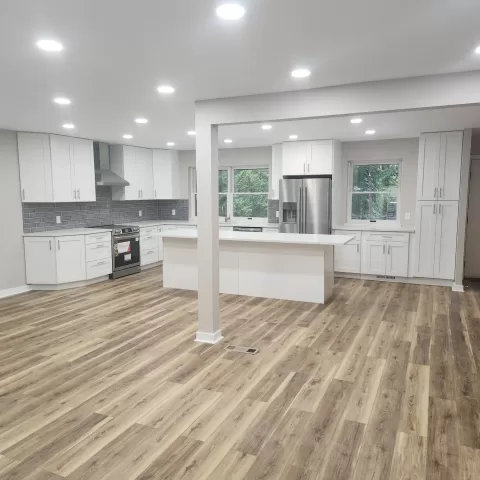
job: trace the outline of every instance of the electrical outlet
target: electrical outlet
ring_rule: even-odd
[[[411,216],[410,212],[405,212],[405,216],[404,214],[405,220],[410,220]]]
[[[61,216],[56,216],[56,223],[59,224],[61,223]]]
[[[176,210],[174,209],[172,209],[172,216],[176,216]]]
[[[139,210],[139,217],[142,217],[143,214],[142,210]]]
[[[279,218],[279,212],[277,209],[276,214],[276,218]]]

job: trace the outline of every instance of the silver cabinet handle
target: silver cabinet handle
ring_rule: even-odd
[[[76,190],[73,190],[74,199],[78,198],[76,196]]]
[[[437,189],[438,191],[437,187],[435,187],[434,192],[434,198],[437,198]]]
[[[157,192],[155,188],[155,199],[157,196]]]
[[[307,172],[309,172],[309,164],[307,164]]]
[[[442,213],[442,204],[439,204],[439,215],[443,214]]]
[[[60,240],[57,241],[58,246],[58,250],[60,250]]]
[[[108,246],[109,245],[104,245],[100,244],[102,245],[98,245],[95,247],[96,249],[101,248],[107,248]]]
[[[436,214],[436,204],[434,204],[433,207],[433,214]]]
[[[440,198],[443,198],[443,187],[441,187],[440,190]]]
[[[108,261],[100,261],[99,263],[98,261],[96,265],[93,266],[100,266],[108,263]]]
[[[81,198],[80,195],[80,189],[78,189],[77,192],[77,198],[80,199]]]
[[[22,189],[22,195],[24,201],[25,199],[25,189]]]
[[[391,246],[389,244],[388,249],[387,255],[388,253],[390,255],[391,250]]]
[[[385,245],[383,245],[383,254],[385,254]]]
[[[359,253],[359,243],[357,243],[357,253]]]
[[[52,242],[53,241],[49,240],[49,249],[51,252],[52,248]]]

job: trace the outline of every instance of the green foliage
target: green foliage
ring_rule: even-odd
[[[233,208],[233,215],[236,217],[268,217],[268,185],[268,169],[236,169],[234,172],[234,183]]]

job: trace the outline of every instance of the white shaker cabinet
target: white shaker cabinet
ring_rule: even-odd
[[[335,272],[344,273],[354,273],[358,274],[361,273],[361,253],[360,249],[361,237],[361,232],[345,231],[335,231],[335,235],[355,235],[355,238],[346,244],[339,246],[335,246],[334,251],[334,268]]]
[[[84,280],[86,280],[85,237],[86,236],[81,235],[76,236],[55,237],[56,256],[57,276],[57,283],[66,283]]]
[[[272,146],[272,157],[270,183],[271,199],[279,199],[279,182],[282,178],[282,166],[283,152],[283,148],[282,144],[276,144]]]
[[[282,160],[282,172],[283,176],[300,175],[306,175],[307,151],[307,142],[287,142],[283,143]]]
[[[408,243],[389,241],[386,246],[386,264],[385,275],[390,276],[407,277],[408,273],[409,245]]]
[[[416,244],[415,267],[415,276],[426,278],[434,278],[435,245],[436,211],[438,206],[436,201],[422,201],[417,203],[416,222],[417,222],[415,240]]]
[[[179,193],[180,181],[178,151],[155,149],[153,152],[153,199],[177,199],[180,197]]]
[[[408,277],[409,251],[409,234],[397,232],[371,232],[366,235],[364,244],[365,250],[362,260],[362,273],[374,275],[398,277]]]
[[[53,179],[54,191],[54,202],[71,202],[76,201],[76,187],[72,182],[72,163],[71,159],[72,155],[71,146],[72,143],[69,137],[54,135],[50,135],[51,151],[51,158]]]
[[[366,249],[364,265],[363,266],[362,273],[374,275],[385,275],[386,267],[386,242],[379,240],[367,240],[365,244]]]
[[[153,152],[151,149],[143,148],[139,148],[135,147],[136,181],[140,188],[140,194],[142,200],[150,199],[154,198],[153,164]]]
[[[95,180],[95,173],[93,147],[93,142],[89,140],[77,138],[72,138],[72,145],[71,169],[72,179],[72,183],[76,191],[76,201],[96,201]]]
[[[306,175],[333,175],[334,149],[334,142],[330,140],[326,140],[324,141],[319,141],[309,142],[307,154],[307,160]]]
[[[48,134],[32,133],[28,133],[18,132],[18,147],[21,185],[21,197],[23,202],[53,202],[52,165],[51,166],[50,139]]]
[[[26,274],[27,284],[42,284],[51,285],[57,283],[57,278],[55,252],[55,239],[52,237],[28,237],[24,239],[25,254]]]

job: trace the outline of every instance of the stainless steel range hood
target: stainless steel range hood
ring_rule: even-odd
[[[112,171],[111,171],[110,167],[109,148],[108,144],[100,142],[94,142],[93,146],[94,148],[94,153],[95,175],[96,185],[101,186],[130,186],[129,182],[124,179]]]

